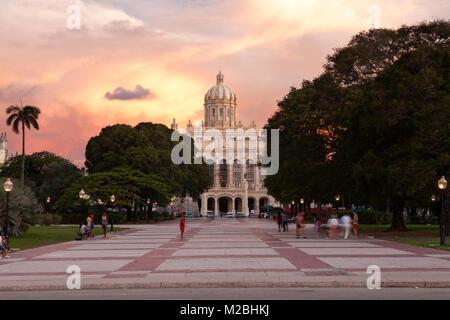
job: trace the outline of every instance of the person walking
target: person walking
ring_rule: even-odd
[[[351,226],[352,219],[346,213],[345,215],[341,217],[341,224],[343,225],[344,231],[344,238],[345,240],[348,239],[349,233]]]
[[[299,238],[299,233],[301,233],[302,238],[306,238],[304,233],[305,221],[304,216],[304,212],[298,212],[296,218],[296,237]]]
[[[92,219],[91,216],[89,216],[86,218],[87,234],[87,239],[89,239],[91,235],[92,231],[91,230]]]
[[[279,232],[281,232],[282,218],[282,216],[280,212],[277,212],[276,220],[278,227]]]
[[[357,238],[358,236],[358,228],[359,220],[358,220],[359,218],[355,208],[353,211],[353,227],[354,237]]]
[[[288,232],[288,217],[285,211],[284,213],[283,211],[282,216],[282,220],[283,232]]]
[[[104,238],[106,238],[107,230],[108,220],[108,218],[105,211],[102,216],[102,220],[101,222],[104,233]]]
[[[336,238],[334,239],[339,239],[339,234],[338,225],[339,223],[336,215],[334,215],[328,220],[329,232],[329,239]]]
[[[320,233],[321,229],[322,219],[320,215],[318,213],[315,217],[314,222],[314,230],[319,233]]]
[[[180,224],[181,238],[183,238],[183,236],[185,229],[185,217],[186,213],[184,211],[183,213],[180,220]]]

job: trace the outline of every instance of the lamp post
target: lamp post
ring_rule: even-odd
[[[84,189],[81,189],[79,193],[79,197],[81,202],[81,206],[80,223],[80,230],[83,222],[84,208],[84,200],[86,196]]]
[[[147,203],[146,218],[146,224],[148,224],[148,214],[149,206],[151,202],[149,198],[148,198],[146,202]]]
[[[336,195],[335,198],[336,202],[336,206],[337,212],[338,214],[339,209],[339,205],[340,195]]]
[[[444,217],[444,193],[447,186],[447,181],[443,175],[440,180],[438,182],[438,187],[441,191],[441,203],[440,224],[440,243],[441,247],[446,245],[445,232],[445,225],[446,223]]]
[[[51,199],[50,197],[47,197],[46,201],[47,207],[47,212],[49,212],[50,205]]]
[[[9,243],[9,235],[8,231],[9,215],[9,195],[13,188],[13,184],[10,178],[7,178],[7,179],[4,184],[4,189],[6,193],[6,211],[5,230],[5,236],[7,240],[8,245]]]
[[[113,208],[113,209],[111,217],[111,225],[110,232],[113,232],[114,230],[113,220],[114,210],[114,206],[115,198],[114,193],[112,196],[111,194],[110,200],[112,204]]]
[[[291,202],[291,212],[292,216],[294,212],[294,206],[295,202],[293,199]]]

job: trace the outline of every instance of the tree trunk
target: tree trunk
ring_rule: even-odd
[[[22,155],[21,172],[21,187],[25,186],[24,185],[24,178],[25,160],[25,125],[23,121],[22,122],[22,131],[23,135],[22,142]]]
[[[401,199],[397,199],[392,201],[392,211],[393,211],[392,215],[392,219],[391,226],[389,230],[396,231],[405,231],[407,230],[403,215],[404,205],[405,201]]]

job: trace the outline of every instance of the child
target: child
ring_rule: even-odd
[[[9,258],[8,251],[9,251],[9,247],[7,239],[5,235],[2,235],[0,244],[0,248],[2,251],[2,257],[5,258]]]
[[[184,211],[183,213],[180,220],[180,224],[181,238],[183,238],[183,236],[185,229],[185,217],[186,213]]]

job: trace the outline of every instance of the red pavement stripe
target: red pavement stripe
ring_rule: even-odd
[[[282,257],[286,259],[298,269],[300,270],[304,268],[306,269],[319,268],[323,269],[326,268],[331,269],[335,269],[334,267],[320,260],[301,251],[296,248],[274,248],[280,255]]]

